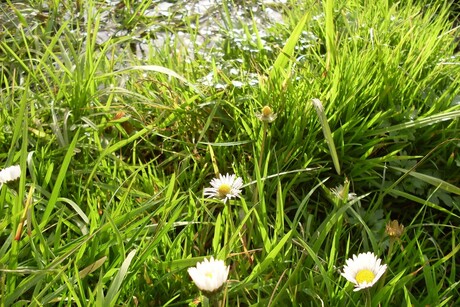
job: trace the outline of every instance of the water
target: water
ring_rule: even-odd
[[[60,7],[54,8],[45,6],[35,7],[21,3],[14,3],[14,9],[5,3],[0,4],[0,24],[4,31],[0,36],[3,41],[4,34],[10,40],[8,44],[14,45],[13,41],[22,39],[19,28],[25,29],[26,35],[34,36],[34,30],[41,26],[48,26],[53,12],[57,12],[53,28],[47,31],[56,32],[64,23],[75,37],[75,41],[82,41],[82,51],[88,39],[87,26],[89,21],[93,26],[99,20],[96,36],[96,44],[102,46],[111,41],[124,41],[124,44],[119,44],[120,52],[112,52],[110,56],[125,56],[127,43],[132,53],[141,61],[150,59],[162,51],[167,43],[174,50],[183,49],[184,61],[193,61],[197,55],[206,61],[217,61],[217,67],[237,79],[231,82],[234,87],[258,84],[258,74],[246,72],[247,81],[238,80],[239,70],[234,68],[241,64],[242,58],[226,59],[227,63],[223,63],[225,41],[229,47],[241,50],[247,54],[254,54],[262,51],[270,56],[277,55],[284,42],[281,38],[274,36],[270,31],[271,26],[284,26],[283,11],[288,5],[286,0],[237,1],[213,0],[175,1],[134,1],[135,4],[129,7],[121,1],[106,0],[96,1],[93,7],[78,7],[79,2],[81,6],[88,5],[86,1],[61,1]],[[200,80],[202,84],[219,88],[227,87],[227,84],[217,82],[212,70]],[[305,31],[302,46],[308,46],[309,42],[317,38]],[[117,69],[125,68],[119,65]]]

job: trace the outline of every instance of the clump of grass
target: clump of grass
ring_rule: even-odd
[[[459,61],[456,53],[458,30],[451,19],[449,7],[435,1],[430,4],[377,1],[364,5],[358,1],[309,1],[282,5],[284,23],[261,29],[254,15],[231,19],[240,4],[227,2],[222,8],[210,11],[223,39],[200,38],[201,19],[191,15],[179,25],[173,17],[151,17],[153,1],[124,5],[120,14],[99,2],[44,1],[27,6],[9,3],[0,6],[0,20],[7,18],[0,36],[0,101],[1,168],[17,164],[22,170],[20,179],[0,187],[0,300],[4,306],[60,304],[85,305],[197,305],[203,301],[186,270],[209,256],[224,260],[231,270],[219,301],[229,305],[362,305],[365,299],[339,276],[345,260],[353,254],[372,251],[388,266],[386,274],[370,291],[370,304],[458,305],[459,197]],[[203,190],[217,174],[234,173],[245,181],[242,196],[227,203],[204,197]],[[406,227],[397,239],[384,233],[388,222],[396,219]],[[268,124],[256,116],[265,105],[278,115]],[[321,123],[310,101],[318,97],[324,105]],[[168,33],[161,47],[152,40]],[[326,120],[329,128],[326,139],[321,131]],[[119,21],[115,33],[106,27]],[[154,27],[172,21],[170,28]],[[268,9],[254,3],[258,10]]]

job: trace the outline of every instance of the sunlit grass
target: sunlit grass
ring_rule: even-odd
[[[137,305],[142,306],[199,305],[202,297],[186,271],[211,255],[230,266],[229,280],[219,296],[225,306],[322,306],[362,306],[367,298],[340,275],[346,259],[357,253],[372,251],[389,267],[378,283],[371,288],[371,305],[456,306],[459,302],[459,218],[460,214],[459,101],[460,62],[458,56],[458,32],[448,7],[442,5],[379,1],[364,5],[359,1],[290,2],[272,7],[253,4],[257,13],[234,15],[241,7],[237,1],[214,7],[209,15],[218,32],[203,36],[201,30],[210,25],[196,15],[178,19],[186,10],[184,2],[172,7],[170,16],[152,17],[153,1],[121,2],[116,8],[104,6],[102,1],[37,1],[30,5],[8,4],[1,5],[0,60],[0,125],[0,169],[19,164],[23,171],[19,180],[2,185],[0,195],[0,300],[3,306],[75,305],[82,306]],[[244,179],[242,197],[226,201],[205,198],[203,191],[217,175],[229,173]],[[258,24],[258,18],[269,8],[283,13],[284,23],[268,27]],[[385,226],[394,219],[405,225],[404,233],[396,239],[385,234]],[[267,123],[256,116],[268,105],[277,118]],[[319,99],[324,107],[319,118],[311,99]],[[165,39],[161,44],[154,44],[158,37]],[[108,24],[117,30],[108,32]]]

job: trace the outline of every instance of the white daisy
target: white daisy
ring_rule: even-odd
[[[204,189],[204,195],[210,198],[214,197],[223,200],[224,203],[229,199],[233,197],[240,197],[241,189],[243,185],[242,178],[238,177],[237,178],[234,174],[229,176],[228,172],[224,177],[220,173],[218,178],[212,179],[210,183],[212,187]]]
[[[8,167],[0,171],[0,184],[6,183],[6,182],[15,180],[20,177],[21,173],[21,170],[19,165],[15,165],[15,166]]]
[[[211,256],[210,260],[206,259],[202,262],[197,263],[196,267],[192,267],[188,269],[188,272],[191,277],[193,281],[200,290],[207,292],[214,292],[221,288],[221,287],[227,280],[229,271],[229,267],[225,265],[224,260],[215,260]]]
[[[346,259],[346,264],[343,269],[343,273],[340,274],[355,285],[354,291],[358,291],[368,287],[372,287],[386,271],[387,265],[381,265],[381,259],[378,259],[371,251],[366,253],[361,253],[357,255],[353,255],[353,258]]]

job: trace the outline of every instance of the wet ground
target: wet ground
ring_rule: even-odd
[[[60,1],[58,7],[51,7],[45,4],[32,5],[27,2],[0,3],[0,37],[7,45],[14,46],[24,38],[39,41],[39,33],[55,35],[65,26],[73,36],[74,40],[86,43],[86,36],[93,34],[87,31],[96,31],[96,44],[102,46],[108,42],[117,40],[129,45],[131,52],[141,60],[151,58],[156,51],[161,52],[166,44],[176,49],[180,48],[186,50],[185,60],[193,61],[198,51],[200,57],[210,61],[222,58],[222,50],[225,46],[224,41],[231,48],[237,48],[249,54],[260,52],[261,49],[268,54],[277,54],[284,42],[269,31],[272,26],[285,27],[283,16],[285,10],[290,8],[286,0],[235,1],[217,0],[173,1],[133,1],[108,0],[104,1],[93,1],[92,7],[85,1]],[[203,84],[221,87],[226,86],[215,81],[212,72],[201,80]],[[316,38],[305,31],[303,46],[308,45],[307,41]],[[238,70],[227,68],[227,72],[235,75],[240,74]],[[248,83],[258,83],[257,76],[248,80]],[[234,87],[243,85],[235,81]],[[25,36],[18,29],[24,29]],[[51,5],[52,1],[42,1]]]
[[[142,1],[146,4],[127,5],[127,1],[119,1],[108,0],[104,1],[95,1],[94,7],[83,7],[83,2],[64,1],[56,8],[45,5],[32,5],[21,2],[14,2],[10,5],[6,3],[0,3],[0,35],[6,31],[13,32],[20,27],[32,30],[36,27],[45,24],[52,16],[57,14],[56,23],[62,23],[68,22],[69,27],[84,29],[88,20],[88,12],[92,13],[91,22],[99,21],[99,26],[96,43],[101,44],[111,39],[129,36],[137,40],[140,45],[151,43],[159,48],[168,41],[173,41],[172,36],[177,35],[185,46],[202,43],[211,44],[222,39],[222,32],[238,35],[243,31],[242,25],[256,25],[260,37],[264,37],[266,29],[277,23],[283,23],[282,13],[287,4],[285,0],[240,1],[233,2],[218,0],[174,1]],[[187,33],[191,29],[195,30],[194,34]]]

